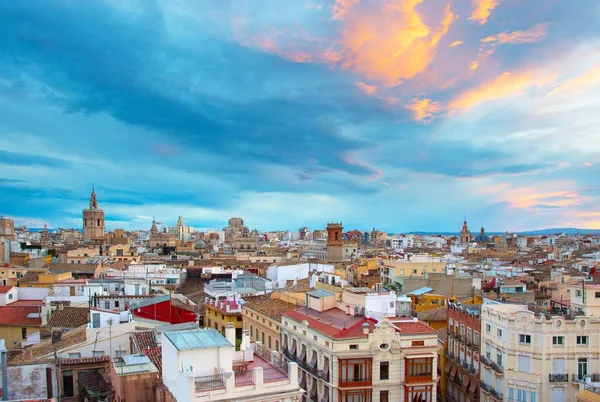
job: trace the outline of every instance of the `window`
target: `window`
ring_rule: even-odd
[[[487,333],[491,332],[491,326],[490,324],[486,324],[486,332],[489,332]]]
[[[577,345],[588,345],[588,336],[577,336]]]
[[[237,319],[238,322],[242,321],[242,317],[240,316],[238,316]]]
[[[119,301],[115,301],[114,304],[115,308],[119,308]]]
[[[526,344],[531,344],[531,335],[519,334],[519,343]]]
[[[105,304],[104,308],[105,306],[105,309],[110,309],[110,301],[105,301],[104,305]]]
[[[500,338],[502,337],[502,329],[498,328],[497,331],[497,337]]]
[[[496,355],[497,357],[496,361],[499,366],[502,366],[502,353],[500,349],[497,349],[497,355]]]
[[[78,353],[69,353],[68,356],[69,359],[77,359],[81,358],[81,353],[77,352]]]
[[[467,342],[471,343],[470,342],[472,341],[472,330],[471,328],[467,328]]]
[[[463,336],[465,335],[465,328],[464,324],[461,324],[460,327],[460,335]]]
[[[340,394],[339,401],[342,402],[372,402],[372,390],[370,389],[368,390],[339,390]]]
[[[530,373],[531,371],[531,361],[530,356],[520,355],[518,355],[518,370],[519,372]]]
[[[104,356],[104,351],[93,351],[93,357],[100,357]]]
[[[372,359],[363,358],[365,359],[339,359],[339,381],[340,385],[365,386],[370,386],[372,382]]]
[[[537,393],[535,391],[531,391],[530,394],[530,400],[528,401],[532,402],[536,402],[537,400]]]
[[[389,378],[389,362],[381,362],[380,365],[380,380],[388,380]]]
[[[27,329],[25,328],[21,328],[21,336],[23,340],[26,340],[27,336]]]
[[[405,386],[405,395],[407,401],[419,401],[428,402],[433,400],[432,391],[432,385],[426,385],[424,386]]]
[[[412,341],[411,344],[413,347],[418,346],[425,346],[425,342],[422,340],[420,341]]]
[[[8,299],[13,299],[13,294],[11,293],[8,294]]]
[[[562,336],[553,336],[552,339],[552,344],[555,345],[563,345],[564,343],[564,337]]]
[[[519,389],[517,389],[517,401],[520,402],[527,402],[527,391]]]
[[[582,293],[582,292],[581,290],[577,290],[576,292],[576,296],[579,297],[581,297]]]
[[[271,349],[272,349],[272,339],[270,335],[268,337],[268,348]]]
[[[379,401],[382,402],[389,402],[389,391],[385,390],[386,391],[380,391],[380,396]]]
[[[351,344],[350,346],[349,344],[349,349],[352,350],[357,350],[358,348],[358,344]]]
[[[418,382],[423,380],[427,381],[431,381],[433,370],[433,358],[414,358],[412,359],[409,358],[405,359],[406,369],[406,383],[414,382]]]
[[[600,298],[600,292],[595,292],[595,298]]]
[[[474,331],[474,343],[475,345],[479,345],[480,342],[479,337],[479,333],[476,331]]]

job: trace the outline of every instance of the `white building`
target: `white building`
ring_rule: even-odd
[[[531,311],[523,304],[504,304],[486,301],[482,307],[481,322],[482,329],[481,346],[481,401],[502,401],[553,402],[575,401],[575,395],[581,382],[587,381],[600,373],[600,323],[597,319],[599,309],[592,311],[588,305],[587,315],[563,315],[537,314]],[[595,297],[595,289],[590,294]]]
[[[289,281],[309,278],[313,272],[322,273],[320,272],[329,273],[334,273],[334,265],[330,264],[307,262],[282,262],[284,263],[273,264],[267,268],[266,277],[275,283],[280,287],[285,286],[286,281]]]
[[[298,384],[297,365],[293,363],[288,365],[273,365],[259,357],[253,355],[252,350],[248,348],[249,336],[246,330],[241,349],[238,353],[232,344],[215,329],[207,328],[178,331],[163,331],[161,337],[162,350],[163,382],[178,402],[197,401],[228,401],[263,402],[287,402],[298,401],[303,393]],[[233,361],[244,361],[245,369],[233,371]]]

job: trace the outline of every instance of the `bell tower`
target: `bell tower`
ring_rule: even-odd
[[[342,235],[343,233],[343,227],[342,223],[330,222],[327,226],[327,231],[328,235],[327,242],[328,262],[338,262],[343,260],[343,245],[344,243]]]
[[[96,196],[95,189],[93,189],[90,197],[89,208],[83,210],[83,234],[84,242],[99,242],[103,243],[105,239],[105,224],[104,211],[98,208],[98,202]]]
[[[472,239],[472,236],[467,224],[466,217],[463,223],[462,229],[460,233],[460,243],[465,244],[470,243]]]

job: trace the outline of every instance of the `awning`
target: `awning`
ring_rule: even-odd
[[[476,395],[477,389],[478,389],[479,381],[476,379],[474,377],[470,384],[469,391],[470,394],[472,395]]]
[[[449,374],[450,371],[453,365],[453,362],[450,360],[448,360],[446,365],[445,368],[445,373],[448,374]]]
[[[470,381],[471,381],[471,376],[465,373],[462,386],[465,390],[468,389]]]
[[[455,365],[453,365],[449,375],[449,379],[452,381],[454,378],[457,372],[457,366]]]

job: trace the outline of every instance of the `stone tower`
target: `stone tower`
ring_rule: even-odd
[[[460,243],[465,244],[470,243],[472,239],[472,236],[467,224],[466,218],[465,218],[462,229],[460,233]]]
[[[90,197],[89,208],[83,211],[83,235],[85,242],[93,241],[96,242],[105,240],[105,224],[104,211],[98,208],[98,202],[97,202],[95,190],[93,189]]]
[[[338,262],[343,260],[343,245],[344,243],[342,235],[343,233],[343,227],[342,223],[332,223],[327,224],[327,242],[328,262]]]

